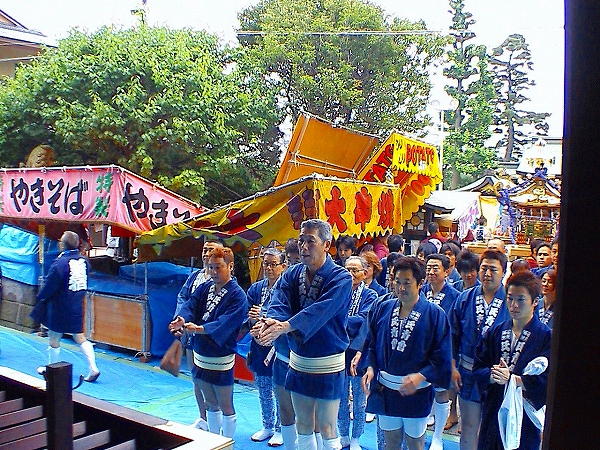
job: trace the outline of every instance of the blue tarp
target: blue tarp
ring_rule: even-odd
[[[0,265],[3,277],[29,285],[38,285],[38,279],[40,275],[40,266],[38,262],[39,240],[38,235],[7,224],[0,224]],[[58,242],[46,239],[44,240],[45,264],[45,274],[50,265],[59,253]]]
[[[146,264],[148,269],[148,282],[147,286],[148,302],[152,329],[151,334],[150,352],[155,356],[162,356],[174,340],[168,329],[168,324],[172,319],[175,309],[177,295],[188,276],[190,272],[190,268],[169,263],[159,262],[151,262]],[[88,281],[88,290],[96,292],[119,296],[139,296],[145,294],[145,271],[144,264],[136,264],[121,267],[117,276],[96,272],[92,272]]]

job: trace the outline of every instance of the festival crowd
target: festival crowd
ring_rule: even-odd
[[[443,450],[442,432],[459,424],[461,450],[539,449],[543,430],[559,242],[532,241],[532,256],[508,264],[503,240],[490,238],[481,256],[442,236],[435,223],[430,224],[428,237],[420,244],[414,256],[404,256],[404,240],[400,235],[382,236],[358,248],[352,236],[340,236],[335,242],[335,258],[330,255],[333,238],[329,223],[312,218],[302,222],[298,238],[290,238],[283,249],[269,247],[262,251],[263,278],[244,291],[233,274],[234,258],[232,250],[215,241],[205,241],[202,253],[203,268],[192,273],[178,295],[176,312],[168,329],[181,341],[192,375],[199,415],[193,426],[232,438],[237,425],[233,397],[235,355],[238,338],[248,332],[252,337],[246,364],[253,373],[260,400],[262,427],[250,439],[291,450],[361,449],[359,442],[366,422],[376,417],[378,450],[424,449],[426,427],[434,426],[430,450]],[[89,342],[82,336],[82,312],[77,308],[65,309],[63,304],[76,305],[86,287],[87,265],[77,250],[75,239],[68,231],[61,241],[64,251],[50,269],[51,283],[47,282],[38,297],[49,310],[37,311],[38,319],[49,327],[48,362],[57,361],[61,333],[73,333],[89,363],[90,372],[85,381],[94,382],[100,374]]]

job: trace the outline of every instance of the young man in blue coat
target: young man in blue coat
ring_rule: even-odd
[[[368,395],[367,411],[378,414],[379,425],[385,434],[385,450],[395,450],[401,447],[405,435],[409,450],[423,450],[428,417],[434,400],[434,387],[449,389],[452,371],[451,334],[447,316],[441,307],[429,301],[419,292],[425,277],[425,266],[419,259],[402,257],[393,267],[394,286],[394,297],[379,301],[371,307],[368,318],[369,333],[368,366],[361,385]]]

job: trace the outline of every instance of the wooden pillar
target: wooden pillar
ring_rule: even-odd
[[[48,365],[46,370],[47,388],[46,410],[48,435],[48,448],[51,450],[73,450],[73,414],[72,391],[72,365],[65,362],[59,362]]]
[[[543,448],[555,450],[600,448],[600,356],[600,174],[600,4],[595,0],[566,0],[565,117],[563,155],[563,178],[559,235],[559,259],[556,314],[554,321],[547,417]]]

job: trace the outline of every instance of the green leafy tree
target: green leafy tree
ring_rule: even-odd
[[[38,143],[53,147],[58,165],[118,164],[153,180],[196,201],[209,205],[228,202],[267,186],[273,178],[272,161],[278,157],[274,145],[280,135],[274,125],[281,121],[281,113],[272,95],[266,95],[270,86],[246,64],[236,64],[236,59],[244,57],[240,52],[222,48],[215,36],[202,32],[141,26],[136,29],[116,31],[106,27],[90,35],[75,30],[54,49],[48,49],[41,57],[17,70],[15,78],[5,80],[0,88],[0,163],[4,166],[17,166]]]
[[[278,88],[281,101],[294,120],[304,111],[344,126],[375,134],[385,134],[394,128],[407,132],[420,132],[429,122],[429,117],[424,113],[431,88],[428,67],[442,56],[445,38],[427,32],[424,23],[395,18],[390,20],[381,8],[369,2],[357,0],[263,0],[239,14],[241,29],[238,40],[247,50],[249,57],[262,67],[265,74]]]
[[[536,137],[525,132],[535,130],[538,135],[546,135],[549,127],[545,119],[551,115],[547,113],[537,113],[521,109],[523,102],[530,100],[525,94],[525,90],[536,83],[528,77],[533,68],[532,56],[524,37],[518,34],[512,34],[498,47],[493,49],[490,61],[494,75],[494,87],[498,100],[493,123],[496,127],[493,132],[503,134],[495,147],[499,150],[504,148],[504,160],[508,161],[521,154],[523,146],[534,141]]]
[[[496,151],[485,146],[486,140],[491,136],[490,129],[494,107],[495,96],[491,74],[487,67],[488,62],[485,46],[466,43],[476,35],[468,28],[475,23],[471,13],[464,11],[464,0],[450,0],[451,13],[453,14],[453,22],[450,28],[452,39],[451,49],[447,53],[449,64],[442,73],[453,82],[444,87],[449,96],[456,100],[456,108],[445,113],[444,119],[449,125],[450,130],[444,146],[444,166],[450,170],[444,170],[444,182],[453,189],[482,175],[485,170],[496,166]]]

